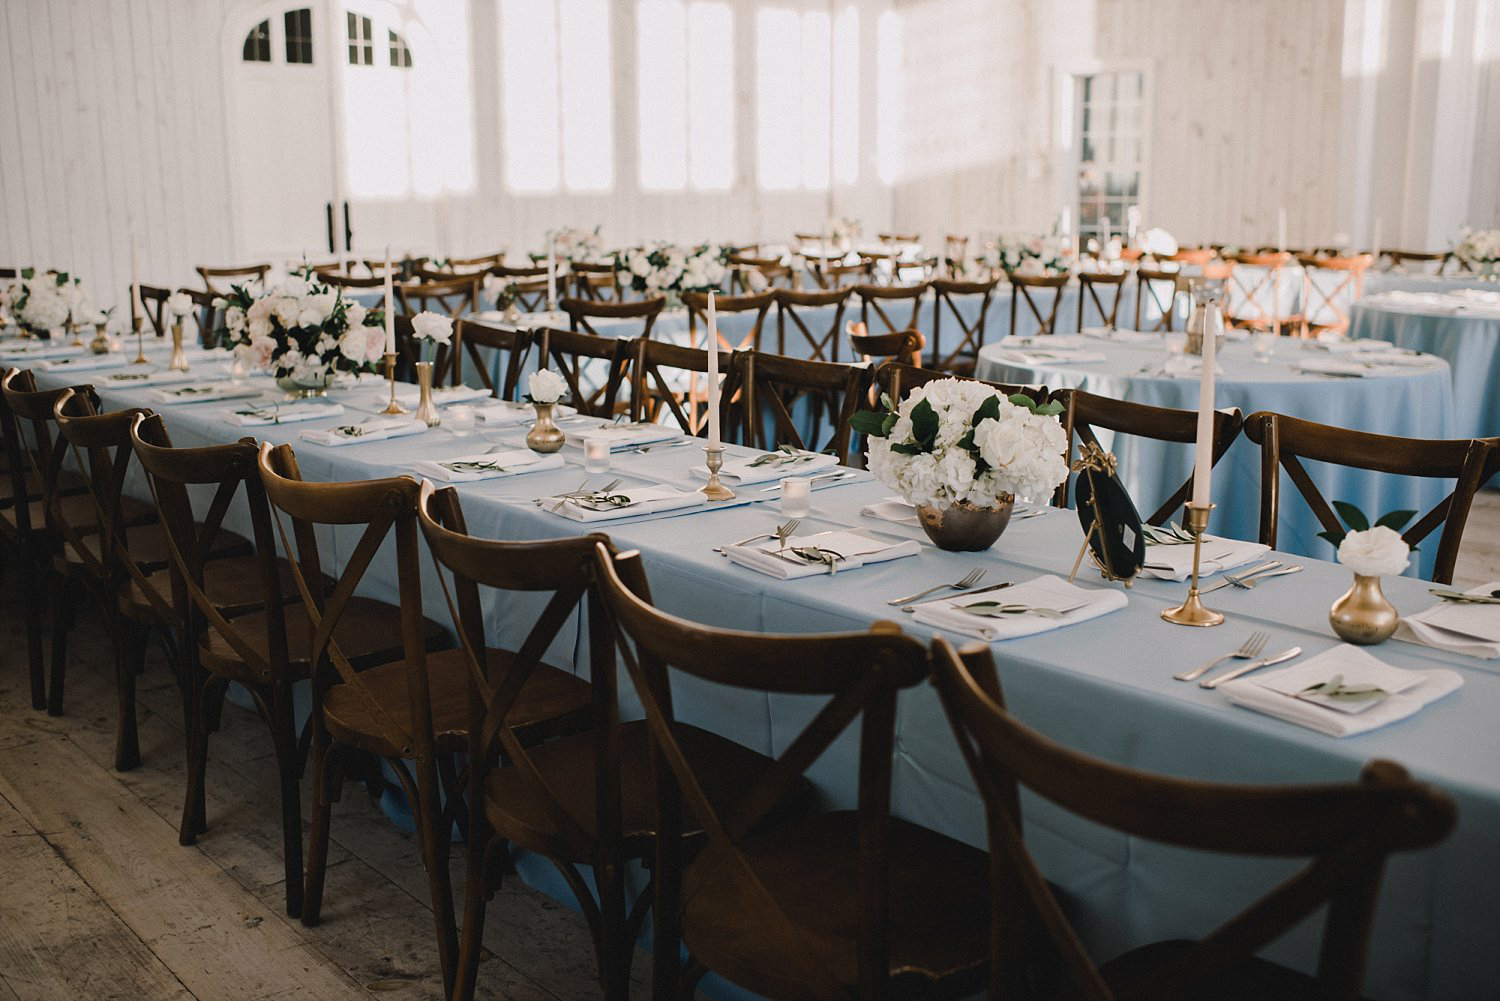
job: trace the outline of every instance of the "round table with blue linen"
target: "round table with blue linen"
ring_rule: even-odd
[[[1300,365],[1344,357],[1307,342],[1283,337],[1275,340],[1275,352],[1269,361],[1258,361],[1247,341],[1227,341],[1220,353],[1215,405],[1238,408],[1245,416],[1263,409],[1326,424],[1390,435],[1437,439],[1454,437],[1455,419],[1448,365],[1437,357],[1420,364],[1380,367],[1363,377],[1341,377],[1303,371]],[[1034,359],[1002,341],[982,349],[976,374],[989,381],[1046,385],[1049,389],[1074,388],[1119,400],[1180,409],[1197,409],[1199,396],[1198,374],[1166,375],[1170,341],[1181,341],[1179,335],[1127,343],[1091,338],[1078,339],[1071,351],[1054,351],[1054,356],[1081,354],[1094,359],[1070,362]],[[1351,502],[1373,518],[1393,510],[1429,511],[1451,491],[1454,481],[1385,475],[1309,461],[1306,467],[1326,499]],[[1193,448],[1132,436],[1100,434],[1101,440],[1118,458],[1120,476],[1144,516],[1148,516],[1191,475]],[[1260,455],[1257,446],[1241,436],[1214,469],[1212,492],[1216,506],[1209,529],[1210,533],[1254,541],[1259,532]],[[1335,558],[1332,547],[1317,536],[1323,527],[1283,472],[1277,549],[1325,559]],[[1436,535],[1414,557],[1409,572],[1429,577],[1435,561]]]

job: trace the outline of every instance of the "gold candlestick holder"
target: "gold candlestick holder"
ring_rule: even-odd
[[[68,325],[68,329],[71,335],[69,346],[76,347],[84,347],[85,343],[80,334],[80,324],[70,318]]]
[[[1194,538],[1193,568],[1187,598],[1181,605],[1161,612],[1161,617],[1171,623],[1188,626],[1207,627],[1221,625],[1225,620],[1224,614],[1205,608],[1202,603],[1198,586],[1202,535],[1206,529],[1213,504],[1197,505],[1190,503],[1186,505],[1186,527]]]
[[[112,349],[107,333],[107,323],[96,323],[95,328],[95,337],[89,344],[90,350],[95,354],[106,354]]]
[[[142,327],[141,317],[137,316],[132,318],[132,323],[134,332],[137,338],[138,350],[137,357],[130,363],[135,365],[145,364],[149,364],[149,360],[144,353]]]
[[[709,473],[708,483],[701,489],[709,501],[721,501],[734,499],[735,494],[721,482],[719,472],[723,464],[723,456],[726,449],[721,445],[716,446],[705,446],[706,462]]]
[[[387,415],[403,415],[409,412],[397,402],[395,385],[396,355],[388,352],[382,356],[386,366],[390,392],[389,404],[381,413]]]

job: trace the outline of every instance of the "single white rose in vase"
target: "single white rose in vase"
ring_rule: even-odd
[[[421,347],[422,360],[432,361],[438,344],[446,345],[450,343],[453,331],[453,318],[429,311],[423,311],[413,317],[411,323],[414,338],[422,342]]]
[[[1390,527],[1378,525],[1367,530],[1348,532],[1338,547],[1338,560],[1358,575],[1371,577],[1392,576],[1402,574],[1409,564],[1410,548],[1399,533]]]
[[[169,296],[166,302],[167,310],[175,320],[179,322],[192,313],[194,306],[191,296],[186,291],[179,291]]]
[[[561,376],[548,369],[543,369],[531,374],[528,379],[528,394],[526,398],[529,403],[548,405],[557,403],[567,391],[567,384]]]
[[[1381,591],[1380,577],[1401,574],[1409,564],[1410,548],[1394,528],[1378,524],[1367,529],[1348,532],[1338,546],[1338,560],[1352,570],[1355,576],[1353,586],[1332,605],[1329,615],[1330,625],[1336,634],[1347,642],[1362,645],[1378,644],[1393,635],[1399,623],[1399,614]]]

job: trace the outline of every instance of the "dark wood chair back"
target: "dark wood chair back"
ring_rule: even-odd
[[[78,539],[89,527],[85,524],[69,525],[64,519],[59,500],[59,483],[68,449],[56,438],[54,408],[58,400],[70,392],[88,398],[97,409],[99,400],[92,386],[86,385],[50,390],[38,390],[32,370],[27,369],[9,369],[0,380],[0,393],[3,397],[8,418],[5,423],[6,449],[14,497],[38,496],[41,501],[42,524],[32,518],[32,503],[14,504],[16,531],[21,540],[27,540],[34,532],[47,532],[53,537]],[[28,472],[36,486],[29,489]]]
[[[491,268],[502,265],[506,252],[501,251],[492,254],[465,258],[449,258],[440,269],[450,275],[463,275],[487,272]]]
[[[1093,272],[1083,271],[1078,274],[1079,286],[1077,330],[1082,331],[1088,309],[1091,304],[1102,326],[1115,327],[1125,281],[1128,273]],[[1107,307],[1103,300],[1106,296],[1110,299]]]
[[[998,276],[984,281],[935,279],[930,283],[934,293],[930,365],[940,370],[962,374],[972,374],[976,364],[978,351],[983,346],[987,325],[988,311],[999,280]],[[945,309],[957,326],[959,335],[957,343],[949,349],[943,348],[941,333]],[[956,298],[980,296],[979,312],[973,320],[966,319]]]
[[[1280,786],[1218,784],[1169,777],[1104,761],[1063,747],[1015,719],[1007,710],[990,648],[976,643],[957,651],[942,637],[933,642],[932,678],[985,808],[992,876],[990,998],[1030,996],[1037,982],[1053,985],[1047,995],[1106,1001],[1127,997],[1210,998],[1238,982],[1243,963],[1326,905],[1323,945],[1311,996],[1349,1001],[1358,998],[1384,864],[1389,854],[1426,847],[1444,839],[1456,823],[1456,808],[1446,793],[1411,779],[1403,767],[1388,761],[1370,761],[1357,782]],[[1309,864],[1203,938],[1171,950],[1165,962],[1128,965],[1138,975],[1127,993],[1095,964],[1025,844],[1018,787],[1062,809],[1127,836],[1200,851],[1270,858],[1310,858]]]
[[[822,257],[815,255],[803,255],[809,271],[819,289],[830,290],[850,287],[871,280],[872,276],[868,264],[862,260],[851,263],[845,263],[843,254],[832,257]]]
[[[355,289],[367,289],[384,288],[384,279],[383,275],[360,277],[332,272],[319,272],[318,280],[322,283],[334,288]]]
[[[777,308],[777,353],[823,361],[839,361],[839,332],[842,328],[842,320],[852,288],[846,286],[829,290],[802,290],[786,288],[776,289],[774,294]],[[832,307],[831,321],[826,328],[809,326],[809,318],[799,314],[799,310],[817,309]],[[788,332],[790,328],[795,328],[790,339],[790,351]]]
[[[929,283],[924,282],[915,285],[905,286],[895,286],[855,285],[854,293],[860,301],[860,317],[869,332],[895,332],[919,327],[919,316],[923,300],[929,288]],[[903,321],[900,317],[900,306],[910,303],[910,313]],[[872,314],[880,320],[880,327],[877,331],[871,321]],[[892,319],[892,314],[897,314],[898,319]]]
[[[897,692],[917,685],[926,677],[926,651],[891,623],[876,623],[869,631],[834,634],[780,635],[714,629],[660,611],[653,606],[638,552],[616,557],[601,544],[596,548],[598,586],[619,640],[618,650],[644,708],[657,756],[658,805],[657,930],[658,985],[671,981],[678,953],[677,886],[683,807],[704,830],[703,858],[725,868],[736,886],[754,886],[749,898],[759,901],[752,934],[778,947],[756,951],[786,957],[783,971],[758,971],[760,976],[799,986],[798,996],[848,997],[837,973],[813,961],[788,901],[775,899],[740,846],[750,833],[789,792],[830,744],[858,721],[859,746],[858,789],[859,854],[856,884],[847,890],[859,898],[858,957],[859,997],[888,996],[891,877],[886,855]],[[714,802],[700,781],[700,765],[678,735],[669,667],[699,683],[787,695],[826,697],[829,701],[742,799],[732,803]]]
[[[975,379],[971,376],[962,376],[916,367],[898,362],[891,361],[880,365],[874,372],[874,387],[877,394],[886,395],[894,402],[899,404],[911,391],[934,380],[946,378],[960,378],[981,382],[1008,397],[1012,395],[1026,395],[1040,406],[1050,398],[1046,386],[1030,386],[1018,384],[1006,384]]]
[[[1196,443],[1197,412],[1129,402],[1072,389],[1054,391],[1052,398],[1064,406],[1062,418],[1069,445],[1068,462],[1072,464],[1075,440],[1079,449],[1088,444],[1099,445],[1096,428],[1161,441],[1188,444]],[[1215,412],[1212,460],[1216,465],[1239,435],[1243,422],[1240,410]],[[1164,525],[1180,512],[1191,493],[1193,480],[1192,476],[1144,520],[1151,525]],[[1055,501],[1057,506],[1067,506],[1071,478],[1059,485]]]
[[[178,290],[189,295],[195,306],[194,318],[198,328],[198,340],[200,345],[206,349],[217,347],[219,342],[219,331],[222,326],[222,308],[214,304],[220,298],[217,294],[191,289]]]
[[[894,361],[915,367],[920,366],[926,338],[915,328],[879,334],[869,334],[864,323],[849,323],[847,334],[853,353],[866,363],[874,367],[888,361]]]
[[[229,285],[242,283],[247,280],[259,280],[263,282],[271,267],[269,262],[238,267],[230,267],[214,268],[201,266],[194,268],[203,281],[207,292],[220,294],[227,292]]]
[[[466,352],[483,385],[501,400],[518,400],[519,381],[532,347],[533,336],[530,331],[515,329],[503,329],[465,318],[456,323],[454,340],[460,351]],[[489,350],[490,354],[487,358],[481,348]]]
[[[468,275],[462,276],[442,275],[436,280],[398,283],[394,288],[397,312],[412,316],[424,310],[449,316],[456,320],[479,309],[479,295],[482,275]]]
[[[1396,249],[1388,249],[1381,252],[1381,257],[1397,269],[1406,270],[1408,265],[1418,265],[1417,270],[1427,270],[1435,274],[1440,274],[1450,255],[1448,251],[1430,252],[1407,251]],[[1381,262],[1377,260],[1373,266],[1378,266]]]
[[[871,367],[832,362],[813,361],[754,351],[737,354],[741,391],[733,424],[744,427],[743,443],[769,451],[782,444],[836,455],[840,464],[850,465],[852,434],[848,421],[866,401],[871,375]],[[826,439],[820,440],[824,417],[830,426]]]
[[[543,328],[533,332],[533,343],[539,347],[538,365],[558,372],[568,385],[572,405],[585,415],[613,418],[621,402],[621,390],[629,386],[633,340],[628,338],[602,337],[589,333],[551,328]],[[592,382],[594,372],[604,368],[604,380]]]
[[[397,379],[408,382],[416,382],[416,364],[423,359],[423,342],[415,337],[412,322],[412,314],[398,313],[393,318],[397,360]],[[461,384],[461,339],[458,334],[458,324],[455,322],[455,333],[448,344],[437,344],[433,352],[433,388],[439,388]]]
[[[581,298],[597,301],[619,301],[621,297],[621,284],[618,272],[613,263],[596,263],[573,261],[569,266],[572,275],[575,294]]]
[[[1150,332],[1174,330],[1178,295],[1187,295],[1187,288],[1179,272],[1175,271],[1153,269],[1142,266],[1137,268],[1135,272],[1137,286],[1134,326],[1135,330],[1147,330],[1142,325],[1142,312],[1148,300],[1155,306],[1158,315]]]
[[[759,350],[761,333],[765,318],[776,297],[775,292],[767,290],[759,293],[736,296],[715,295],[716,313],[725,315],[754,314],[751,329],[732,344],[721,329],[718,336],[720,350]],[[707,338],[707,293],[686,292],[682,296],[682,301],[688,312],[690,343],[697,345],[701,339],[697,336],[698,325],[702,323]]]
[[[1448,251],[1444,256],[1443,260],[1437,271],[1439,276],[1450,274],[1449,266],[1453,264],[1452,274],[1474,273],[1473,263],[1463,257],[1454,251]]]
[[[658,421],[662,406],[666,407],[676,424],[688,435],[706,435],[708,392],[705,379],[708,369],[708,351],[638,337],[628,343],[633,359],[630,370],[631,387],[629,412],[631,421]],[[737,375],[738,353],[719,350],[719,370],[722,376],[720,400],[721,427],[728,429],[728,416],[739,379]]]
[[[167,334],[166,303],[172,292],[170,288],[142,285],[137,290],[143,312],[156,336],[160,338]]]
[[[1053,275],[1024,275],[1012,270],[1008,275],[1012,289],[1009,332],[1012,337],[1017,336],[1017,322],[1020,305],[1024,302],[1038,326],[1036,335],[1049,335],[1056,332],[1056,319],[1069,277],[1065,274]],[[1050,303],[1043,309],[1038,300],[1050,293],[1052,297]]]
[[[741,252],[729,254],[727,261],[730,268],[730,291],[739,294],[754,294],[770,289],[789,289],[795,287],[796,281],[791,265],[778,258],[759,258]]]
[[[1432,580],[1444,584],[1451,583],[1459,547],[1475,494],[1500,468],[1500,438],[1438,440],[1403,438],[1340,428],[1260,410],[1245,419],[1245,435],[1261,449],[1260,541],[1275,548],[1281,503],[1280,472],[1283,468],[1324,529],[1341,532],[1345,529],[1302,461],[1311,460],[1386,474],[1456,480],[1454,490],[1437,505],[1411,523],[1402,536],[1414,548],[1441,525]],[[1386,512],[1371,512],[1372,519]]]
[[[590,321],[597,320],[623,320],[640,321],[640,329],[617,335],[627,339],[634,336],[649,337],[655,322],[667,302],[664,296],[626,302],[610,302],[594,301],[564,296],[560,303],[560,308],[569,315],[571,329],[598,336],[598,332]]]

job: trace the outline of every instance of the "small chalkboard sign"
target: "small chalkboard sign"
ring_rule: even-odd
[[[1141,519],[1132,499],[1117,475],[1115,455],[1103,451],[1097,444],[1087,443],[1073,469],[1078,474],[1075,486],[1076,509],[1085,535],[1084,545],[1074,566],[1075,576],[1085,550],[1090,553],[1106,579],[1125,581],[1128,585],[1139,572],[1145,560],[1145,542]]]

